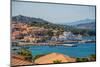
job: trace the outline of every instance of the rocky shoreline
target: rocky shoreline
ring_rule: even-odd
[[[32,65],[45,64],[52,64],[63,63],[72,62],[76,62],[76,59],[68,56],[62,55],[64,54],[56,53],[51,53],[49,54],[48,54],[41,56],[37,58],[33,61],[31,61],[25,60],[25,57],[20,55],[12,55],[11,62],[12,62],[11,64],[12,66],[16,66],[19,65],[17,66],[26,65]]]

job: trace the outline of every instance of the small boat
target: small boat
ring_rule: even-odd
[[[77,43],[85,43],[86,41],[87,40],[82,40]]]
[[[75,46],[75,44],[62,44],[62,45],[71,47]]]

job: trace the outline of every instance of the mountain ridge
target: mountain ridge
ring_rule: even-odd
[[[12,21],[20,22],[22,23],[26,23],[39,22],[49,23],[51,23],[47,21],[40,18],[31,17],[20,15],[16,15],[18,16],[14,16],[12,17]]]
[[[59,32],[60,33],[62,33],[64,31],[70,31],[74,33],[75,34],[79,34],[79,33],[83,35],[87,34],[92,31],[89,29],[83,29],[73,26],[71,26],[63,24],[56,24],[45,20],[40,18],[29,17],[21,15],[16,15],[18,16],[13,16],[12,19],[12,24],[14,20],[14,23],[20,23],[18,22],[25,23],[26,23],[32,26],[40,27],[41,28],[42,27],[46,29],[53,30],[55,30]],[[92,35],[96,35],[94,34],[92,34]],[[88,32],[83,32],[86,31]],[[93,32],[94,32],[94,31],[93,30]],[[90,35],[91,35],[91,34],[90,34]]]
[[[88,23],[95,22],[95,19],[90,19],[86,18],[86,19],[79,20],[74,22],[67,23],[67,25],[70,25],[75,26],[79,24]]]

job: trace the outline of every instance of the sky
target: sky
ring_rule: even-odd
[[[13,1],[12,4],[12,16],[21,15],[32,17],[40,18],[46,20],[50,22],[57,23],[65,23],[65,22],[67,23],[79,20],[88,19],[95,19],[95,6],[85,6],[66,4],[67,5],[61,4],[52,4],[48,3],[50,4],[46,3],[42,3],[28,2],[23,2]]]

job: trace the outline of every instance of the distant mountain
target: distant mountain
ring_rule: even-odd
[[[67,25],[76,26],[79,24],[90,23],[95,22],[95,19],[85,19],[81,20],[73,22],[67,23]]]
[[[95,29],[96,25],[95,27],[95,22],[90,22],[92,23],[87,23],[79,24],[78,23],[77,28],[84,29]]]
[[[66,31],[70,31],[76,28],[74,28],[74,27],[66,25],[59,24],[55,24],[53,23],[40,18],[30,17],[25,16],[21,15],[17,15],[19,16],[13,16],[12,18],[12,22],[20,23],[18,22],[22,23],[26,23],[29,24],[33,26],[43,27],[47,29],[60,30],[61,30],[61,29]]]
[[[48,21],[38,18],[30,17],[25,16],[21,15],[16,15],[18,16],[14,16],[12,17],[12,21],[24,23],[29,23],[38,22],[49,23]]]
[[[50,28],[54,29],[58,29],[62,28],[63,30],[64,26],[63,25],[55,24],[53,23],[40,18],[30,17],[25,16],[21,15],[17,15],[19,16],[13,16],[12,18],[12,22],[20,23],[18,22],[22,23],[26,23],[31,25],[34,26],[42,27],[50,29]]]

